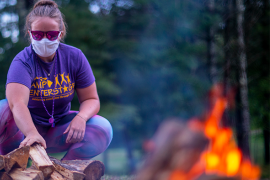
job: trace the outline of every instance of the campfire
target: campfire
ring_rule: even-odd
[[[22,147],[15,150],[6,155],[0,155],[0,180],[42,180],[46,179],[53,180],[99,180],[104,174],[104,165],[102,162],[94,160],[69,160],[61,161],[55,158],[48,156],[45,150],[42,146],[38,144],[33,144],[35,145]],[[29,156],[32,160],[32,166],[28,168],[27,167]]]
[[[220,92],[215,92],[215,96],[213,99],[211,110],[204,122],[197,119],[192,119],[185,124],[177,119],[171,119],[163,123],[158,130],[153,139],[146,144],[146,150],[150,151],[142,168],[138,173],[137,180],[226,180],[255,180],[260,178],[260,170],[258,166],[253,165],[249,159],[244,157],[241,151],[238,147],[233,137],[233,129],[222,127],[221,122],[222,116],[228,104],[227,99],[222,96]]]

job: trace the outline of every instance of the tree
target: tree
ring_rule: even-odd
[[[237,120],[239,124],[238,128],[236,129],[238,130],[237,135],[239,145],[243,152],[245,156],[249,158],[250,157],[249,142],[250,120],[249,114],[248,93],[247,81],[246,64],[246,52],[244,38],[243,20],[244,16],[244,5],[242,0],[236,0],[236,6],[237,14],[236,18],[237,28],[237,33],[238,55],[238,64],[239,68],[238,73],[239,82],[238,95],[239,104],[241,108],[240,113]]]

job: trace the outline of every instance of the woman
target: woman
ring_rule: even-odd
[[[30,145],[36,142],[41,144],[46,149],[48,153],[54,153],[68,151],[62,160],[89,159],[103,152],[109,145],[112,139],[112,128],[109,122],[103,117],[96,115],[100,109],[100,104],[94,76],[90,66],[84,54],[78,49],[59,42],[66,36],[65,22],[63,20],[62,15],[56,3],[50,0],[41,0],[36,3],[33,9],[27,16],[25,27],[31,41],[31,45],[27,47],[16,56],[12,62],[7,76],[6,91],[6,96],[7,100],[0,101],[0,154],[6,154],[16,148]],[[76,90],[80,104],[79,112],[70,111],[71,101]]]

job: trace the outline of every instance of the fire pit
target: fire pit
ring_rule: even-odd
[[[219,96],[216,97],[211,110],[206,120],[202,121],[195,119],[188,121],[188,123],[184,123],[177,119],[171,119],[163,123],[158,130],[150,143],[149,154],[143,166],[138,173],[137,180],[219,180],[255,180],[260,178],[260,169],[243,156],[241,151],[238,147],[233,137],[233,133],[231,129],[222,127],[220,122],[224,111],[227,105],[227,99],[221,96],[221,93],[214,93]]]

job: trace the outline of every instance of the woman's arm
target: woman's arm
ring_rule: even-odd
[[[80,104],[79,113],[74,118],[64,133],[65,134],[69,131],[68,136],[66,140],[67,143],[72,143],[79,142],[83,139],[85,131],[86,123],[87,120],[96,114],[97,114],[100,108],[100,103],[96,87],[96,83],[94,82],[93,84],[85,88],[77,89],[76,90]]]
[[[90,118],[98,113],[100,109],[100,104],[95,81],[93,84],[88,87],[80,89],[76,89],[76,90],[80,104],[79,113],[77,114],[86,120],[86,121]]]
[[[32,145],[35,142],[41,143],[41,144],[45,149],[46,147],[46,142],[38,132],[32,120],[29,109],[27,107],[29,99],[29,95],[30,91],[29,88],[21,84],[17,83],[8,83],[6,87],[6,95],[9,105],[10,108],[13,114],[14,119],[17,126],[22,132],[26,137],[22,142],[21,141],[20,147],[28,145]]]

